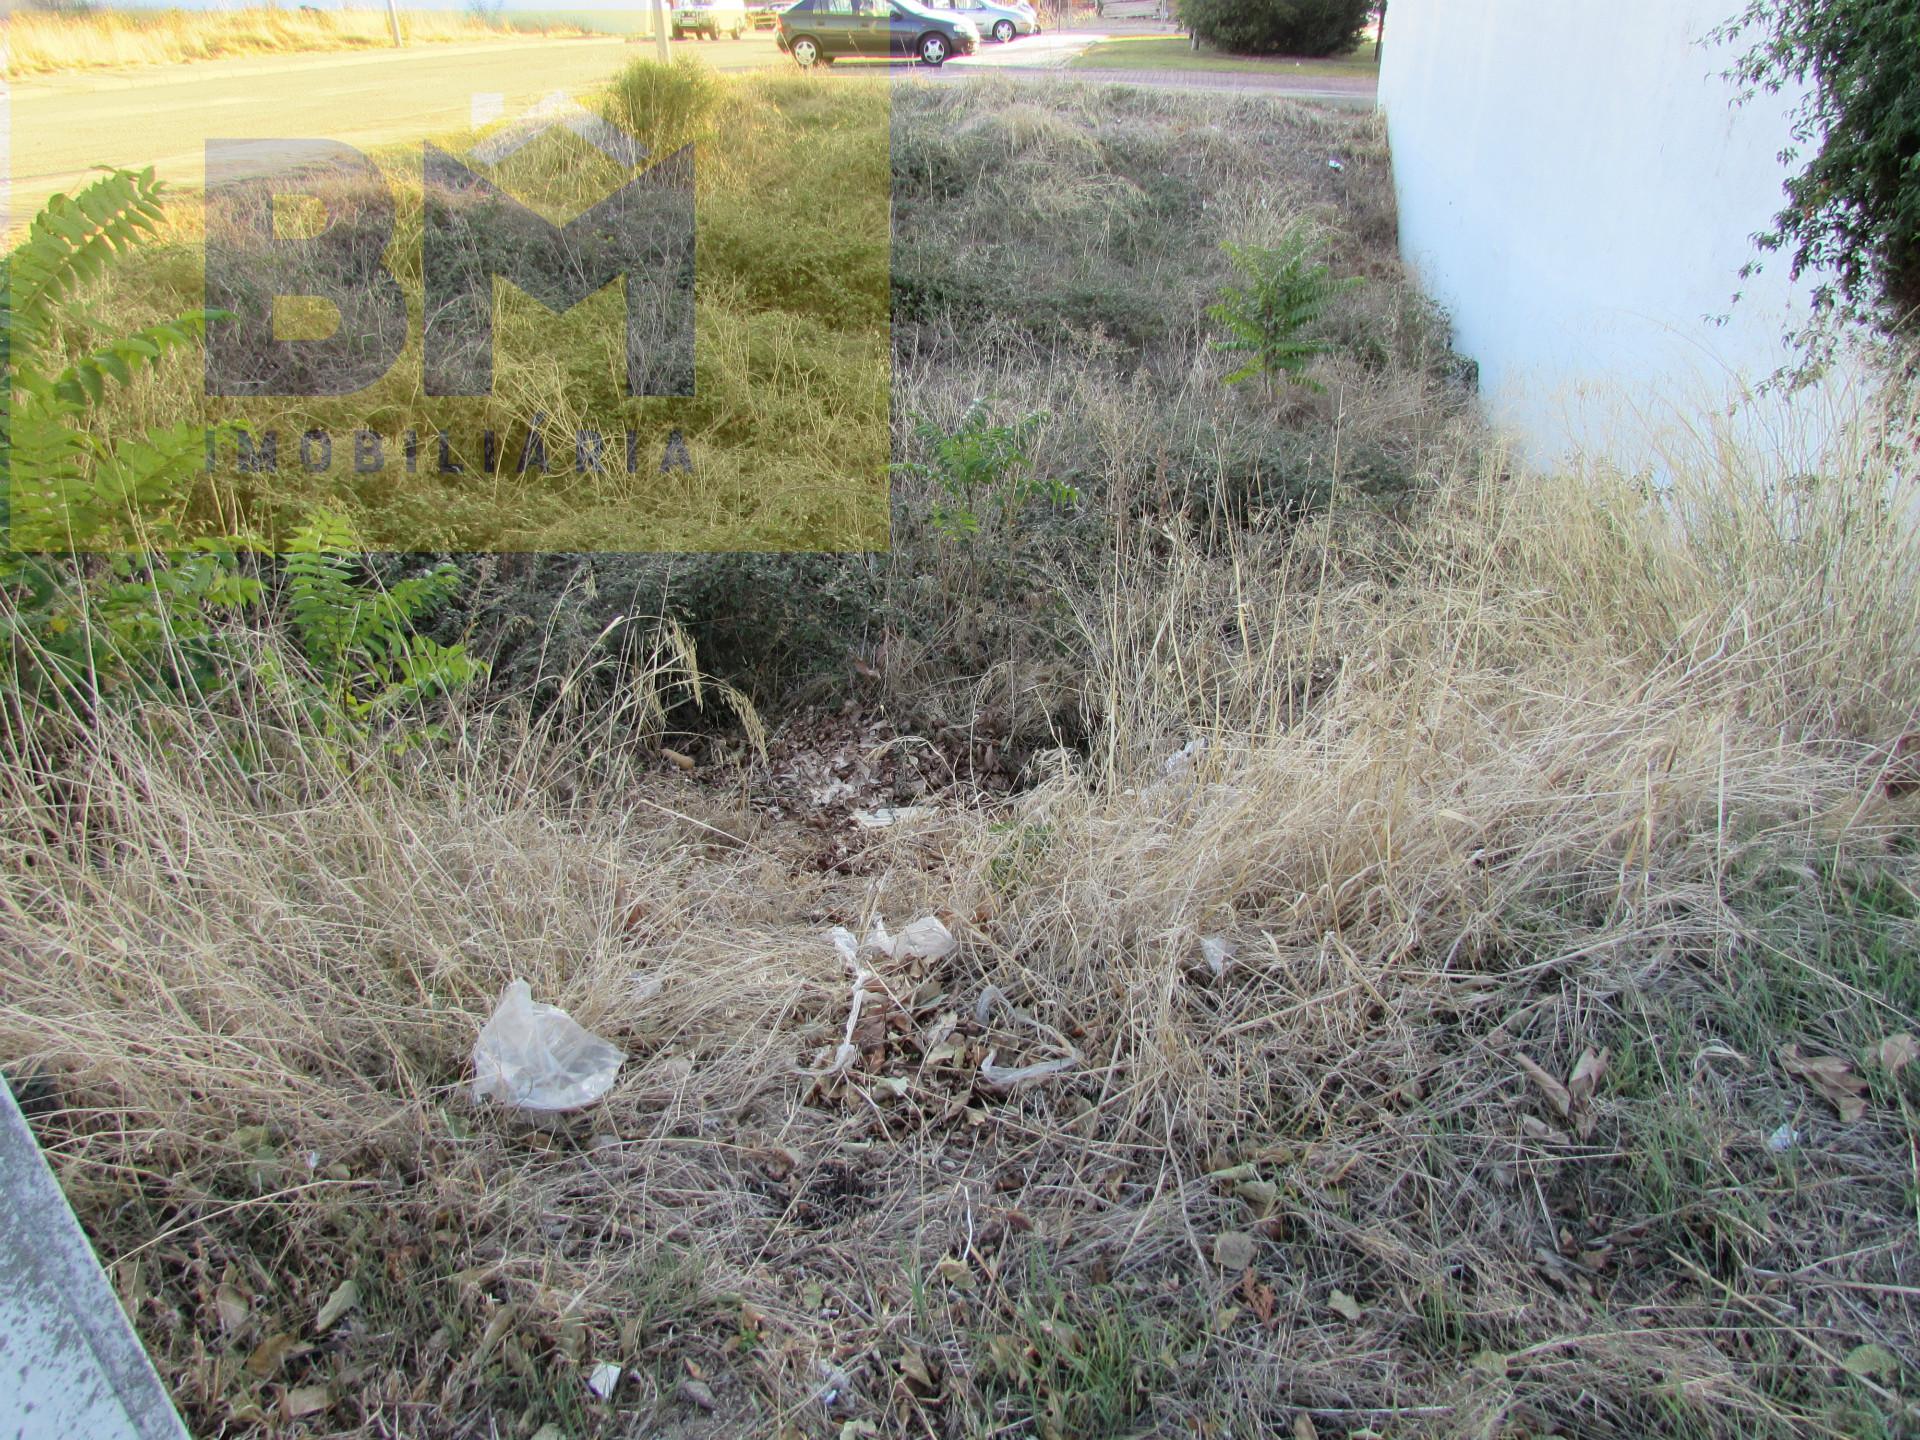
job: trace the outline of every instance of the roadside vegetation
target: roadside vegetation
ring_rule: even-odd
[[[85,557],[10,560],[0,731],[0,1061],[195,1433],[442,1436],[1387,1437],[1843,1440],[1911,1434],[1919,1350],[1919,568],[1910,413],[1865,411],[1818,473],[1786,475],[1703,426],[1664,487],[1597,469],[1533,473],[1478,429],[1471,372],[1401,268],[1381,123],[1267,100],[1049,83],[874,86],[806,75],[689,81],[638,66],[602,102],[652,133],[748,137],[704,174],[701,270],[717,425],[804,424],[823,392],[881,420],[889,547],[851,553],[380,555],[391,499],[340,473],[249,493],[257,548],[130,529]],[[184,524],[208,479],[166,468],[192,344],[120,344],[142,324],[192,325],[191,214],[157,213],[123,176],[124,241],[45,261],[37,349],[14,357],[15,435],[73,463],[48,473],[118,526],[131,475]],[[474,1037],[514,977],[627,1052],[615,1089],[579,1114],[542,1120],[470,1101]],[[885,298],[873,291],[860,183],[783,210],[777,159],[826,152],[857,177],[886,157]],[[848,966],[828,931],[940,916],[957,948]],[[501,423],[566,396],[567,379],[528,374],[501,388]],[[520,546],[590,548],[560,505]],[[634,491],[606,510],[668,515],[678,492]],[[823,511],[765,492],[803,543]]]
[[[1214,0],[1177,0],[1176,11],[1181,24],[1201,40],[1223,51],[1236,54],[1323,57],[1347,54],[1362,43],[1368,26],[1385,7],[1377,0]]]
[[[1714,38],[1745,46],[1730,74],[1747,92],[1797,93],[1788,162],[1805,162],[1785,186],[1786,203],[1756,242],[1761,252],[1786,255],[1793,278],[1809,272],[1828,278],[1814,289],[1815,317],[1801,341],[1809,373],[1828,360],[1851,328],[1872,327],[1910,344],[1920,325],[1920,186],[1915,183],[1916,156],[1920,156],[1920,82],[1910,67],[1887,63],[1886,56],[1911,52],[1920,39],[1920,5],[1910,0],[1751,0]]]
[[[7,20],[8,63],[13,76],[33,76],[121,66],[167,64],[235,56],[391,47],[393,39],[385,10],[259,7],[219,10],[184,10],[89,7],[38,8],[25,5],[12,8]],[[506,20],[498,12],[406,9],[401,16],[402,36],[412,44],[500,38],[522,34],[588,34],[565,20],[539,20],[521,12]]]
[[[1112,37],[1089,46],[1070,60],[1069,69],[1188,70],[1222,73],[1267,74],[1282,70],[1290,76],[1309,75],[1337,78],[1375,78],[1378,72],[1374,42],[1368,40],[1348,54],[1331,57],[1307,58],[1234,54],[1206,44],[1196,48],[1187,38],[1150,35]]]

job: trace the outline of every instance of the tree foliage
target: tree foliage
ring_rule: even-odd
[[[1762,251],[1788,253],[1794,277],[1810,271],[1825,276],[1815,298],[1822,312],[1875,321],[1886,329],[1913,329],[1920,316],[1920,63],[1920,0],[1749,0],[1745,11],[1718,32],[1718,38],[1749,44],[1732,73],[1750,96],[1759,90],[1776,93],[1803,86],[1807,92],[1793,114],[1793,146],[1782,157],[1790,163],[1811,152],[1805,166],[1786,183],[1787,202],[1757,242]]]
[[[1377,0],[1178,0],[1179,19],[1200,39],[1230,53],[1322,56],[1349,51],[1358,44]]]

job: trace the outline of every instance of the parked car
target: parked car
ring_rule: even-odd
[[[934,67],[943,64],[950,56],[971,54],[980,44],[980,33],[973,21],[953,12],[935,12],[909,0],[797,0],[779,15],[777,45],[804,68],[842,58],[911,58]]]
[[[779,13],[787,7],[791,0],[749,0],[746,7],[749,23],[753,29],[777,29]]]
[[[743,0],[678,0],[671,12],[671,34],[673,39],[682,39],[688,34],[703,34],[709,39],[717,39],[724,32],[738,41],[749,27],[749,20]]]
[[[1026,0],[917,0],[926,8],[944,12],[951,12],[972,20],[983,35],[1003,44],[1019,36],[1040,34],[1041,27],[1036,9]]]

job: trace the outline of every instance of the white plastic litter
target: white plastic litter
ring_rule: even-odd
[[[603,1400],[610,1399],[618,1386],[623,1375],[622,1366],[602,1361],[594,1367],[587,1379],[587,1385],[594,1395]]]
[[[945,958],[958,948],[957,942],[945,924],[937,917],[929,915],[913,921],[897,935],[889,935],[883,923],[876,919],[869,931],[866,944],[895,960],[920,959],[935,961]]]
[[[912,922],[896,936],[888,933],[883,922],[876,917],[863,941],[843,926],[834,926],[828,936],[846,966],[851,982],[848,1017],[843,1038],[825,1067],[801,1072],[824,1078],[844,1073],[860,1056],[852,1041],[870,984],[878,978],[862,957],[876,951],[894,961],[916,958],[937,961],[957,950],[959,944],[942,921],[931,915]]]
[[[1233,944],[1220,936],[1201,937],[1200,946],[1202,957],[1215,980],[1223,977],[1229,963],[1234,959],[1236,951]]]
[[[885,828],[898,824],[928,818],[938,813],[937,807],[926,805],[883,806],[872,811],[862,810],[853,811],[852,817],[857,826],[864,829]]]
[[[1061,1057],[1020,1067],[1005,1067],[997,1063],[998,1050],[990,1049],[978,1069],[982,1081],[993,1090],[1009,1091],[1028,1083],[1072,1070],[1081,1063],[1080,1053],[1064,1036],[1014,1005],[1000,987],[989,984],[977,999],[974,1012],[976,1023],[985,1026],[989,1024],[996,1008],[1004,1009],[1016,1021],[1046,1033],[1065,1054]]]
[[[529,983],[517,979],[509,983],[474,1047],[474,1103],[489,1098],[530,1111],[557,1112],[581,1108],[602,1098],[612,1086],[625,1056],[617,1046],[585,1029],[560,1008],[533,1001]]]
[[[1177,779],[1191,773],[1208,748],[1207,741],[1204,737],[1197,737],[1189,741],[1165,760],[1161,767],[1161,778],[1167,780]]]
[[[1781,1124],[1767,1139],[1768,1148],[1775,1153],[1783,1153],[1792,1149],[1799,1139],[1799,1132],[1789,1124]]]

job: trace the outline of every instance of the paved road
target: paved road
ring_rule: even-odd
[[[272,139],[322,137],[362,148],[468,129],[477,97],[497,96],[506,116],[516,115],[555,90],[588,91],[634,59],[654,55],[653,43],[612,38],[562,39],[527,37],[491,42],[415,46],[406,50],[261,56],[17,80],[12,87],[12,192],[5,230],[23,224],[51,192],[83,184],[99,165],[156,166],[163,180],[195,189],[203,182],[203,143],[209,137]],[[672,44],[675,54],[692,53],[719,69],[737,70],[784,63],[767,31],[737,42],[689,40]]]
[[[12,88],[11,189],[0,233],[16,232],[53,191],[81,186],[98,165],[155,166],[163,179],[183,189],[201,186],[206,138],[328,138],[360,148],[462,131],[499,115],[514,116],[555,91],[590,91],[631,60],[654,54],[652,41],[515,37],[501,41],[418,46],[406,50],[262,56],[18,80]],[[1070,57],[1111,34],[1132,33],[1127,26],[1105,26],[1098,29],[1066,30],[995,46],[936,70],[871,62],[837,64],[829,75],[911,77],[951,83],[977,73],[1070,77],[1076,80],[1263,94],[1371,108],[1372,82],[1191,71],[1066,70]],[[671,47],[722,70],[735,71],[792,63],[778,53],[769,31],[735,41],[682,40]]]

